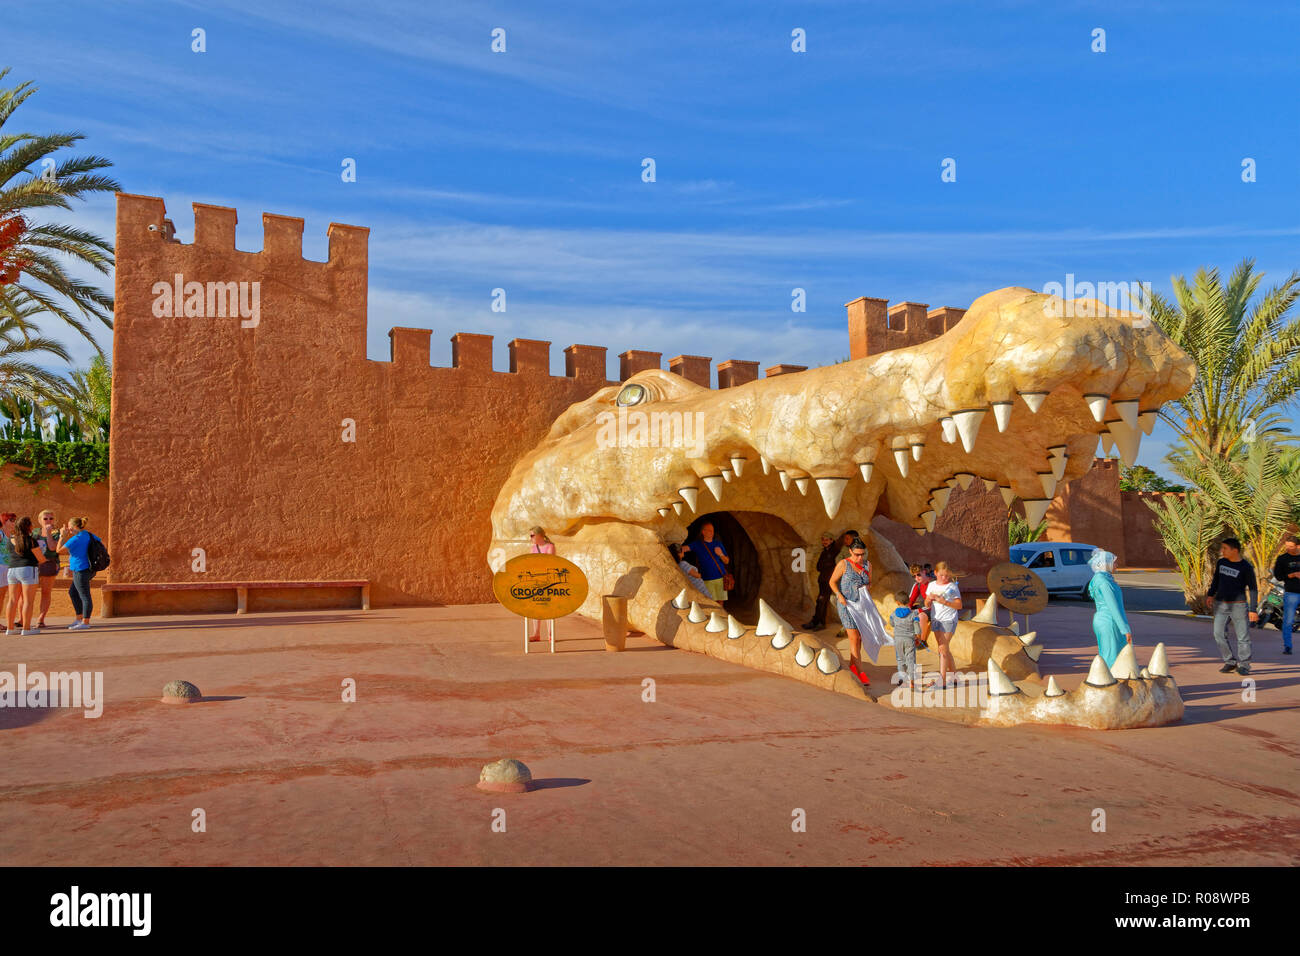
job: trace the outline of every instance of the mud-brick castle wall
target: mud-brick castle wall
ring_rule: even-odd
[[[577,345],[565,349],[566,376],[549,375],[550,342],[516,339],[510,343],[510,372],[492,371],[492,336],[465,333],[452,336],[452,367],[431,367],[429,330],[393,328],[390,362],[366,359],[368,229],[331,224],[328,262],[302,259],[303,219],[263,214],[264,246],[260,253],[235,250],[236,210],[195,203],[194,243],[176,242],[162,199],[119,194],[109,522],[117,547],[111,575],[116,582],[246,581],[368,579],[376,605],[485,602],[493,600],[486,566],[492,503],[517,459],[542,439],[560,412],[608,385],[605,347]],[[173,285],[181,283],[260,283],[260,320],[244,328],[239,316],[156,315],[157,283]],[[710,358],[682,355],[668,361],[669,368],[707,387]],[[718,365],[720,387],[757,378],[757,363],[732,360]],[[661,365],[661,353],[633,350],[621,354],[621,377]],[[127,612],[172,607],[163,596],[122,594],[118,609]],[[195,548],[204,549],[206,572],[193,571]],[[230,597],[212,591],[212,610]],[[769,368],[768,376],[797,368]]]

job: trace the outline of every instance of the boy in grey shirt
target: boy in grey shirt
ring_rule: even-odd
[[[915,641],[918,633],[919,619],[916,610],[907,606],[908,594],[900,592],[896,597],[900,605],[891,616],[894,638],[895,653],[898,671],[909,683],[909,687],[915,690],[918,678]]]

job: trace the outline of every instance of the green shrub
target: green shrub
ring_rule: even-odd
[[[31,484],[57,477],[69,484],[83,483],[94,484],[107,479],[109,468],[109,445],[104,443],[70,442],[48,442],[25,440],[0,439],[0,465],[17,465],[14,476]]]

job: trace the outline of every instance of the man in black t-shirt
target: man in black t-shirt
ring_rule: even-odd
[[[1295,534],[1286,534],[1284,538],[1284,549],[1275,561],[1272,574],[1284,585],[1282,634],[1283,640],[1283,654],[1292,655],[1292,633],[1297,609],[1300,605],[1300,541]]]
[[[1214,610],[1213,634],[1224,661],[1221,673],[1229,673],[1235,670],[1242,675],[1249,674],[1251,657],[1250,629],[1247,620],[1254,622],[1258,616],[1254,609],[1259,598],[1254,566],[1242,557],[1240,541],[1234,537],[1224,538],[1221,544],[1221,559],[1217,562],[1208,593],[1209,604]],[[1237,640],[1237,653],[1233,653],[1225,634],[1228,617],[1232,618]]]

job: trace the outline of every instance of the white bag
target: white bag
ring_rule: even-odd
[[[866,588],[859,590],[856,600],[845,603],[850,617],[861,636],[863,654],[875,664],[880,649],[885,646],[892,646],[894,641]]]

